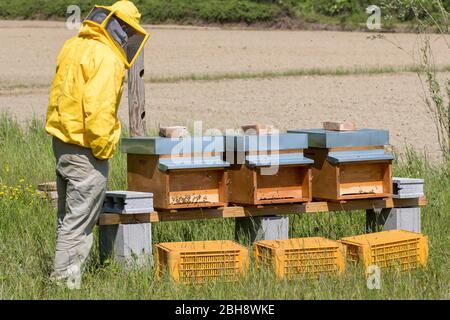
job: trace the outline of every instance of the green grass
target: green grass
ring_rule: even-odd
[[[186,81],[219,81],[226,80],[249,79],[266,79],[288,77],[321,76],[340,76],[363,75],[378,75],[385,74],[408,73],[417,73],[422,71],[421,67],[414,65],[408,65],[404,66],[389,66],[373,67],[333,68],[312,68],[292,69],[285,71],[272,71],[250,72],[223,73],[211,74],[192,74],[168,77],[154,77],[146,78],[144,82],[151,83],[174,83]],[[450,65],[444,66],[436,67],[437,72],[450,72]]]
[[[400,176],[423,177],[426,181],[426,194],[430,203],[423,209],[422,221],[423,231],[429,237],[430,253],[428,268],[400,274],[394,272],[383,274],[381,290],[368,290],[360,267],[349,267],[345,276],[338,278],[333,277],[314,280],[277,281],[271,273],[263,270],[250,272],[248,277],[235,284],[218,282],[195,286],[178,286],[166,277],[159,281],[154,278],[154,269],[146,268],[124,271],[114,264],[100,265],[98,261],[98,246],[94,246],[84,277],[81,290],[71,291],[62,287],[51,285],[48,280],[54,252],[55,230],[55,211],[51,204],[35,195],[34,189],[38,183],[54,180],[54,161],[49,137],[44,133],[43,126],[39,121],[32,121],[26,126],[22,126],[4,113],[0,119],[0,299],[223,299],[414,299],[449,299],[450,285],[450,169],[449,165],[431,164],[410,150],[401,156],[401,164],[395,163],[395,174]],[[350,212],[310,214],[290,216],[291,237],[322,236],[334,239],[364,232],[365,216],[362,211]],[[159,223],[153,225],[153,242],[216,239],[234,239],[234,223],[233,219]],[[124,155],[118,152],[111,161],[109,189],[126,189],[126,164]]]
[[[422,72],[422,67],[415,65],[407,65],[403,66],[391,66],[369,67],[357,67],[347,68],[343,67],[335,68],[312,68],[292,69],[284,71],[269,71],[247,72],[239,72],[217,73],[210,74],[206,73],[200,73],[171,76],[153,76],[145,78],[145,83],[176,83],[188,81],[218,81],[246,79],[268,79],[288,77],[323,76],[340,76],[365,75],[372,76],[385,74],[414,73]],[[23,90],[38,89],[36,90],[48,89],[48,84],[34,84],[30,85],[13,83],[4,83],[0,85],[0,96],[2,90],[6,92],[10,90]],[[446,65],[436,67],[436,72],[450,72],[450,65]]]
[[[263,26],[288,27],[305,27],[309,24],[320,24],[334,27],[343,26],[347,29],[365,29],[365,24],[368,16],[364,10],[370,5],[379,5],[382,9],[384,30],[395,29],[397,23],[408,24],[413,29],[414,16],[410,0],[401,2],[401,5],[393,5],[391,0],[273,0],[133,0],[142,13],[142,22],[147,23],[171,23],[195,25],[200,24],[216,24],[241,23],[250,25],[255,24]],[[75,4],[81,7],[83,15],[86,15],[97,1],[87,0],[80,1],[66,0],[0,0],[0,18],[13,19],[63,19],[66,15],[67,6]],[[432,15],[439,16],[439,10],[431,1],[419,0],[414,1],[421,1]],[[116,0],[105,0],[98,2],[104,5],[111,5]],[[450,6],[450,0],[443,0],[447,11]]]

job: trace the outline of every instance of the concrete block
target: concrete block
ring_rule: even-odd
[[[393,177],[393,198],[419,198],[424,196],[424,179],[419,179],[403,178]]]
[[[148,213],[153,211],[153,194],[151,193],[138,192],[126,191],[107,191],[103,205],[103,212],[108,213],[130,214],[141,213]]]
[[[273,125],[259,124],[252,124],[248,125],[240,126],[245,135],[246,134],[250,134],[265,135],[271,134],[278,133],[278,132]]]
[[[413,207],[411,208],[396,208],[392,209],[385,223],[384,230],[393,230],[398,229],[403,230],[420,233],[421,231],[421,207]]]
[[[99,234],[100,240],[100,261],[103,263],[106,259],[111,258],[127,265],[149,266],[153,264],[152,251],[151,223],[143,223],[141,224],[132,224],[110,225],[100,226]]]
[[[358,128],[356,128],[356,124],[353,122],[323,122],[323,128],[324,130],[333,131],[354,131]]]
[[[44,183],[38,184],[38,188],[37,186],[38,191],[46,192],[57,191],[57,183],[55,182],[48,182]]]
[[[374,232],[386,230],[402,230],[420,233],[421,231],[421,207],[411,207],[409,208],[401,208],[366,210],[366,228],[367,232]]]
[[[188,130],[187,127],[181,126],[172,126],[170,127],[160,127],[159,135],[162,137],[171,138],[184,138],[189,136],[190,135]]]
[[[49,200],[50,201],[56,203],[58,199],[57,184],[56,182],[45,182],[47,183],[42,183],[38,185],[37,189],[37,193],[38,193]]]
[[[250,243],[261,240],[284,240],[289,238],[289,218],[281,216],[268,216],[264,217],[236,218],[235,233],[236,239],[241,241]]]

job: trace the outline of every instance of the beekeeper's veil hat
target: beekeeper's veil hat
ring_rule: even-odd
[[[83,22],[84,25],[89,25],[101,28],[113,45],[113,48],[123,61],[128,68],[132,65],[143,48],[150,35],[139,25],[140,21],[141,15],[135,5],[130,1],[121,0],[110,6],[95,6],[88,16]]]

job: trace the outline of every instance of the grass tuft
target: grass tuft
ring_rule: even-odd
[[[346,67],[338,68],[310,68],[294,69],[283,71],[240,72],[232,73],[202,74],[194,74],[169,77],[154,77],[146,78],[144,82],[151,83],[175,83],[187,81],[219,81],[228,80],[251,79],[264,79],[288,77],[322,76],[340,76],[363,75],[378,75],[385,74],[408,73],[417,73],[421,71],[420,67],[415,65],[408,65],[404,66],[394,66],[372,67],[356,67],[350,68]],[[446,66],[442,66],[437,68],[436,72],[450,72],[450,65]]]

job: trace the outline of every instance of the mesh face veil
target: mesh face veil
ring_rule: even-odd
[[[147,41],[149,36],[142,27],[127,18],[126,16],[122,15],[117,11],[112,11],[106,7],[96,6],[87,17],[82,24],[93,25],[101,28],[113,44],[118,52],[121,56],[128,67],[132,65]]]

